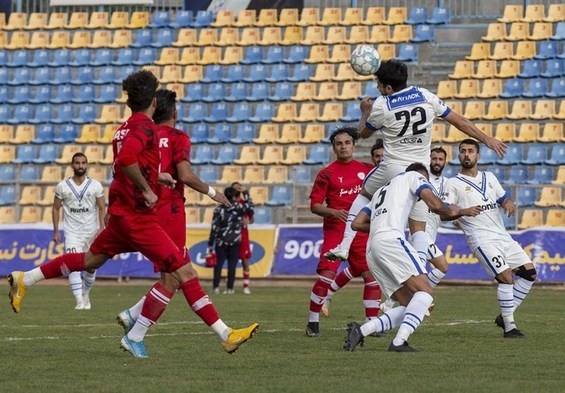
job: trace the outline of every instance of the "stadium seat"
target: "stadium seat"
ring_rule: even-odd
[[[528,183],[528,167],[521,165],[515,165],[511,166],[508,174],[508,178],[506,179],[505,183],[512,184],[524,184]],[[500,168],[504,168],[499,166],[498,166]]]
[[[215,159],[211,160],[213,164],[220,165],[232,164],[239,154],[239,148],[235,146],[228,145],[224,145],[220,147],[220,148]]]
[[[516,215],[511,216],[513,217],[508,217],[508,215],[506,213],[502,212],[501,214],[505,228],[509,230],[515,230],[517,225],[517,219]]]
[[[520,164],[523,158],[523,148],[521,144],[513,143],[508,145],[507,155],[503,159],[498,159],[497,163],[503,165],[515,165]]]
[[[565,212],[561,209],[548,209],[547,214],[546,220],[545,221],[545,225],[551,227],[565,227]]]
[[[435,25],[438,24],[447,24],[451,23],[451,17],[450,10],[449,8],[439,7],[434,7],[432,11],[432,15],[431,18],[427,19],[425,23]]]
[[[457,82],[453,81],[445,80],[443,80],[438,83],[437,96],[443,99],[453,98],[454,97],[458,94],[457,87]],[[366,94],[365,96],[370,96]]]
[[[50,33],[42,31],[38,31],[40,32],[33,32],[30,39],[30,44],[26,45],[26,49],[43,49],[48,48],[50,44],[49,34]]]
[[[545,119],[550,119],[554,117],[556,113],[555,108],[555,100],[544,100],[540,99],[536,101],[535,106],[534,112],[530,114],[529,118],[541,120]]]
[[[533,27],[532,32],[528,37],[529,40],[533,40],[537,41],[544,40],[549,40],[552,35],[552,30],[553,24],[551,23],[538,22],[534,23],[534,27]]]
[[[4,186],[0,186],[0,206],[13,205],[17,204],[16,203],[16,195],[15,186],[13,185],[2,185]],[[0,223],[4,223],[2,219],[0,219]],[[2,208],[0,208],[0,212],[3,212]]]
[[[392,35],[390,38],[389,42],[395,43],[408,42],[413,38],[412,26],[408,24],[398,24],[394,26]]]
[[[347,38],[346,32],[346,28],[342,26],[329,26],[327,34],[326,39],[321,42],[327,45],[331,45],[342,44],[346,42]]]
[[[369,42],[369,27],[362,25],[358,25],[356,26],[352,26],[348,37],[345,42],[348,44],[363,44]]]
[[[527,151],[526,158],[521,161],[524,164],[530,165],[543,164],[547,159],[548,154],[548,150],[546,144],[529,144]]]
[[[552,40],[564,40],[565,38],[565,22],[563,21],[559,21],[561,22],[558,22],[556,27],[555,30],[555,34],[549,38]]]
[[[489,58],[490,56],[490,44],[488,43],[473,43],[470,55],[465,57],[466,60],[471,60],[475,61],[480,60],[485,60]]]
[[[339,100],[348,101],[355,100],[362,95],[361,82],[344,82],[341,89],[340,94],[335,97]]]
[[[35,137],[35,126],[26,124],[18,124],[15,131],[14,138],[9,142],[16,144],[26,144],[31,142]]]
[[[237,45],[244,46],[258,46],[261,39],[260,33],[258,28],[254,28],[248,27],[243,29],[240,40],[236,43]]]
[[[565,120],[565,104],[563,100],[561,100],[560,103],[559,107],[559,111],[556,113],[555,113],[553,117],[556,119],[563,120]]]
[[[529,118],[532,113],[532,100],[514,100],[511,111],[506,117],[509,119],[516,120],[525,119]]]
[[[407,18],[407,14],[408,12],[406,7],[390,7],[388,11],[388,15],[386,20],[383,21],[383,23],[389,25],[393,25],[404,24]]]
[[[552,165],[561,165],[565,164],[565,144],[561,143],[557,144],[553,144],[551,148],[551,151],[549,159],[545,160],[545,164]]]
[[[61,181],[62,177],[62,167],[57,165],[47,165],[43,167],[39,181],[43,183],[57,183]],[[51,199],[51,203],[54,201]],[[90,170],[89,175],[90,177]]]
[[[261,181],[268,184],[280,184],[288,182],[288,168],[285,166],[270,166],[267,173],[265,179]]]
[[[517,197],[516,201],[518,206],[522,207],[525,206],[533,206],[534,203],[537,199],[537,195],[536,188],[530,187],[523,187],[523,186],[518,188]]]
[[[32,206],[26,206],[22,208],[19,223],[37,223],[41,222],[42,218],[42,211],[40,207]]]
[[[192,10],[180,10],[175,12],[175,16],[174,21],[169,22],[168,27],[176,29],[189,27],[193,24],[194,15]]]
[[[412,25],[425,24],[427,19],[427,9],[422,7],[411,7],[409,11],[408,17],[405,23],[408,24]]]
[[[29,185],[21,188],[19,203],[21,205],[35,205],[41,199],[40,194],[41,196],[41,187],[33,185]]]
[[[343,104],[339,103],[327,102],[324,106],[321,116],[318,117],[317,120],[323,122],[335,122],[339,120],[343,115]]]
[[[293,74],[288,79],[289,82],[300,82],[309,80],[312,74],[312,66],[309,64],[296,64],[294,67]]]
[[[207,93],[203,98],[202,96],[202,101],[209,103],[223,101],[223,99],[226,95],[226,84],[222,83],[213,83],[208,86]]]
[[[298,145],[299,146],[290,146],[287,148],[286,155],[282,161],[281,159],[281,164],[288,165],[300,165],[306,160],[307,156],[306,147]]]
[[[545,71],[540,74],[544,78],[558,78],[565,74],[565,72],[563,64],[563,60],[559,59],[551,59],[549,60],[545,61],[546,65]]]
[[[268,85],[264,83],[257,83],[252,85],[252,93],[248,96],[248,84],[241,82],[237,83],[231,84],[230,93],[224,97],[224,100],[230,102],[234,102],[246,100],[249,101],[260,101],[265,99],[268,92]],[[254,93],[262,94],[256,97]]]
[[[496,41],[504,41],[506,36],[506,23],[500,23],[494,22],[496,23],[489,23],[487,29],[487,34],[481,37],[481,40],[489,42]]]
[[[390,30],[390,26],[382,25],[376,25],[372,27],[369,41],[371,42],[378,43],[385,43],[390,41],[391,34]]]
[[[289,186],[282,186],[278,185],[273,187],[271,195],[271,198],[264,203],[268,206],[290,206],[292,202],[292,188]]]
[[[555,172],[553,167],[545,165],[539,165],[534,168],[534,172],[532,178],[528,179],[527,183],[536,185],[541,184],[551,184],[555,176]]]
[[[385,7],[368,7],[367,9],[365,18],[361,23],[365,25],[371,25],[371,26],[383,24],[385,19]]]
[[[540,207],[547,207],[560,206],[562,199],[562,192],[560,187],[550,186],[544,186],[541,190],[538,200],[534,202],[534,205]]]
[[[520,59],[514,57],[513,48],[513,43],[507,42],[495,42],[492,53],[488,58],[492,60],[497,60]],[[518,42],[522,44],[522,41]]]
[[[435,32],[434,27],[426,24],[416,25],[414,31],[413,37],[409,41],[415,43],[428,42],[435,42]]]
[[[236,144],[244,144],[251,143],[256,135],[256,129],[254,124],[248,124],[242,123],[237,126],[234,137],[230,138],[230,142]],[[246,113],[250,114],[250,108]],[[246,102],[245,105],[250,106]]]
[[[281,103],[278,107],[276,116],[272,117],[271,121],[278,123],[282,123],[291,121],[297,117],[297,108],[296,104],[292,103]]]
[[[393,44],[379,44],[377,48],[377,50],[381,56],[382,61],[383,60],[390,60],[396,58],[396,46]]]
[[[252,46],[250,46],[246,48],[244,56],[240,63],[245,65],[252,64],[256,64],[260,63],[263,58],[263,53],[264,49],[260,47]]]
[[[529,142],[534,142],[537,140],[540,133],[539,127],[539,123],[520,123],[520,131],[518,135],[514,139],[515,142],[520,142],[524,143]]]
[[[531,41],[518,41],[516,47],[515,54],[511,56],[512,59],[521,60],[531,59],[535,57],[536,53],[536,46],[535,42]]]
[[[512,78],[505,81],[503,92],[498,95],[502,98],[513,98],[520,97],[524,91],[524,80],[517,78]]]
[[[10,224],[15,223],[16,219],[16,208],[13,206],[3,206],[1,207],[0,208],[0,223],[3,224]]]
[[[254,224],[265,225],[274,223],[273,222],[272,211],[270,208],[266,207],[254,207]]]
[[[319,84],[319,88],[318,93],[311,98],[316,101],[328,101],[335,100],[338,94],[338,90],[337,83],[333,82],[323,82]]]
[[[202,167],[199,172],[199,176],[203,182],[207,183],[208,184],[213,184],[217,182],[219,175],[219,167],[208,165],[203,167]]]
[[[67,24],[67,13],[65,12],[51,12],[49,16],[49,19],[48,24],[42,29],[51,30],[56,30],[65,28]]]
[[[311,146],[308,157],[303,163],[309,165],[327,164],[329,161],[329,157],[328,150],[326,146],[321,144]]]
[[[313,45],[310,51],[309,57],[303,61],[307,63],[321,63],[326,62],[329,58],[329,47],[325,45]]]
[[[289,26],[285,28],[283,37],[279,44],[287,46],[300,45],[304,38],[303,31],[302,27],[296,26]]]
[[[149,13],[146,11],[136,11],[132,12],[131,17],[129,23],[122,27],[124,27],[130,29],[141,29],[147,27],[149,24]],[[113,16],[115,14],[112,14],[112,18]]]
[[[510,24],[510,29],[508,33],[504,38],[508,41],[519,41],[528,39],[529,35],[529,23],[521,22],[514,22]]]
[[[265,148],[262,155],[261,159],[258,160],[257,163],[263,165],[280,164],[283,159],[283,148],[280,146],[276,146],[270,145]]]
[[[539,78],[536,78],[528,80],[528,85],[526,89],[521,96],[525,97],[532,98],[537,98],[542,97],[546,94],[547,90],[547,80]]]
[[[543,129],[543,134],[538,134],[537,140],[540,142],[565,142],[565,135],[563,125],[563,123],[559,122],[546,122]]]
[[[565,167],[564,165],[560,165],[555,176],[555,179],[550,182],[553,184],[560,185],[564,185],[565,183]]]
[[[275,142],[279,144],[291,144],[298,143],[301,136],[301,128],[299,124],[284,124],[281,131],[280,136],[276,138]]]
[[[208,137],[207,143],[212,144],[222,144],[228,142],[231,137],[232,129],[231,125],[227,124],[219,124],[215,126],[213,134],[209,139]]]
[[[488,120],[498,120],[505,119],[508,113],[508,102],[505,100],[491,100],[489,104],[487,113],[482,116],[483,119]]]
[[[545,6],[542,4],[528,4],[525,10],[524,17],[520,19],[525,22],[538,22],[543,20],[545,16]]]
[[[315,103],[304,102],[300,108],[299,115],[293,120],[299,122],[307,122],[316,121],[320,115],[320,111],[319,104]]]
[[[279,136],[279,126],[271,123],[262,124],[259,130],[258,136],[251,141],[255,144],[271,144],[275,142]]]
[[[469,79],[465,79],[460,82],[459,90],[455,97],[461,99],[478,97],[477,96],[479,93],[479,81]]]
[[[288,79],[289,75],[289,67],[287,64],[281,63],[283,64],[276,64],[272,66],[271,67],[271,74],[265,78],[266,81],[271,83],[275,83],[282,82]]]
[[[522,19],[523,13],[523,6],[521,5],[505,5],[505,6],[502,17],[497,19],[500,22],[505,23],[509,23],[516,22]]]
[[[241,181],[242,177],[242,166],[224,165],[222,171],[221,177],[218,181],[218,183],[223,184],[237,182]]]
[[[270,103],[261,103],[256,106],[254,116],[253,116],[247,120],[254,123],[269,122],[274,115],[274,106]]]
[[[204,145],[195,146],[192,150],[193,154],[192,153],[191,163],[195,165],[206,164],[210,163],[214,157],[214,149],[212,146],[204,144]]]
[[[302,184],[308,184],[312,182],[311,171],[309,166],[305,166],[297,165],[298,166],[293,166],[293,174],[292,178],[293,182],[299,183]]]
[[[19,174],[18,179],[20,183],[36,183],[40,178],[40,170],[39,166],[35,165],[22,165]]]
[[[500,65],[499,71],[494,74],[498,78],[513,78],[517,77],[520,71],[520,62],[516,60],[503,60]]]
[[[276,84],[273,94],[266,97],[269,101],[273,101],[277,102],[284,101],[288,101],[294,94],[294,88],[293,84],[286,82],[281,82]],[[251,96],[246,98],[248,101],[253,97],[257,97],[253,93]],[[257,85],[258,84],[253,84],[253,91]],[[268,94],[268,91],[264,92]]]
[[[31,86],[25,85],[19,85],[21,86],[16,86],[14,90],[13,88],[13,93],[12,97],[8,98],[7,102],[11,104],[19,104],[26,103],[30,100],[31,96],[31,92],[32,90]]]
[[[400,44],[397,59],[406,62],[410,62],[414,63],[418,62],[419,58],[419,47],[420,46],[408,43]]]
[[[277,45],[281,44],[282,39],[281,28],[279,27],[266,27],[263,31],[261,38],[258,44],[262,46],[270,46]]]
[[[496,61],[492,60],[479,60],[476,71],[470,76],[476,79],[483,79],[494,78],[496,71]]]

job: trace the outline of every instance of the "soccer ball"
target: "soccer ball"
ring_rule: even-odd
[[[379,69],[381,62],[380,56],[377,50],[373,47],[369,45],[360,45],[355,48],[351,54],[350,63],[354,71],[359,74],[365,76],[372,75]]]

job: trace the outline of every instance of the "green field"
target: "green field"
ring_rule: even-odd
[[[254,338],[231,356],[221,349],[218,339],[187,308],[183,297],[178,293],[159,323],[153,327],[145,342],[150,359],[136,359],[118,349],[122,330],[115,322],[116,313],[134,302],[150,287],[146,285],[98,286],[92,291],[92,311],[73,311],[74,301],[67,286],[39,286],[30,289],[19,315],[11,312],[5,293],[0,317],[2,369],[0,373],[0,390],[6,392],[349,392],[565,392],[565,355],[562,330],[565,320],[562,289],[535,288],[516,314],[517,325],[528,337],[522,340],[505,340],[493,320],[498,313],[495,287],[443,287],[437,290],[433,315],[419,328],[409,342],[421,352],[411,354],[391,353],[386,351],[393,333],[384,338],[367,338],[364,346],[351,353],[342,351],[346,322],[363,318],[360,286],[346,288],[334,297],[330,317],[321,320],[322,338],[308,338],[303,334],[307,318],[310,287],[305,285],[284,287],[254,287],[252,295],[216,295],[212,298],[224,320],[236,328],[257,321],[262,326]],[[7,293],[8,287],[2,283],[0,291]]]

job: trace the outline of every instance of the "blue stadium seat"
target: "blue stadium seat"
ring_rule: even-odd
[[[207,141],[207,143],[212,144],[218,144],[227,143],[231,137],[232,133],[232,126],[228,124],[217,124],[214,129],[214,131],[211,136]]]
[[[113,59],[113,51],[112,49],[104,48],[100,48],[95,50],[92,61],[88,64],[91,66],[100,66],[107,65],[111,64],[111,63]]]
[[[216,158],[212,160],[212,163],[217,165],[232,164],[234,160],[238,158],[239,154],[239,148],[235,146],[229,145],[222,145],[219,150]]]
[[[228,83],[230,83],[239,82],[243,80],[245,76],[245,67],[241,65],[232,65],[227,67],[227,74],[226,76],[221,78],[221,82]]]
[[[87,84],[81,86],[78,90],[73,96],[71,100],[72,103],[77,103],[79,104],[84,103],[91,102],[95,101],[96,93],[96,88],[94,84]],[[107,86],[113,86],[112,84]]]
[[[13,185],[5,185],[0,187],[0,205],[3,206],[10,205],[14,205],[16,202],[16,195],[15,186]],[[0,168],[3,170],[8,165],[2,165]]]
[[[524,78],[535,78],[540,76],[542,71],[542,64],[540,60],[530,59],[522,61],[522,72],[518,74],[519,77]]]
[[[226,84],[222,83],[213,83],[208,86],[207,93],[203,98],[202,96],[202,101],[210,103],[213,102],[218,102],[223,101],[226,95]]]
[[[284,63],[293,64],[299,63],[303,63],[305,59],[309,57],[309,51],[308,47],[302,46],[292,46],[289,51],[289,55],[283,61]]]
[[[559,144],[555,144],[551,147],[551,151],[549,159],[545,160],[545,164],[552,165],[564,165],[565,163],[565,144],[561,143]]]
[[[542,164],[546,161],[548,154],[547,144],[529,144],[527,150],[526,158],[521,161],[522,164],[533,165],[538,164]]]
[[[448,178],[453,177],[458,174],[459,169],[458,165],[457,167],[452,165],[448,165],[444,167],[444,171],[442,172],[443,176],[447,177]]]
[[[240,102],[233,105],[232,115],[227,117],[226,120],[229,123],[234,123],[245,122],[251,115],[251,109],[252,109],[250,104],[246,102]],[[234,143],[248,143],[246,142],[234,142],[235,139],[230,140]],[[235,138],[237,139],[237,133]],[[248,126],[251,127],[253,126]]]
[[[505,183],[516,184],[523,184],[527,183],[528,179],[528,169],[526,166],[520,165],[515,165],[510,168],[508,178],[507,178]]]
[[[118,70],[116,67],[114,71],[115,78],[113,82],[114,83],[121,85],[124,79],[125,79],[132,73],[138,70],[137,67],[133,66],[123,66]],[[102,67],[102,68],[99,73],[103,73],[101,71],[107,67]],[[97,84],[96,80],[92,82]],[[98,80],[99,78],[100,80],[100,74],[99,76]]]
[[[81,67],[89,65],[89,64],[92,60],[92,51],[93,50],[84,48],[85,49],[78,49],[73,51],[72,59],[70,63],[68,65],[72,67]]]
[[[501,98],[513,98],[518,97],[522,95],[524,91],[524,80],[517,78],[510,78],[505,81],[504,88],[503,92],[500,95]]]
[[[287,206],[291,205],[292,201],[292,188],[289,186],[273,186],[272,188],[271,197],[265,204],[269,206]]]
[[[114,83],[119,83],[116,81],[120,78],[116,78],[117,70],[119,70],[119,67],[113,66],[105,66],[97,68],[97,75],[92,81],[93,84],[98,85],[104,85]],[[120,79],[119,82],[120,86],[123,80],[124,79]],[[126,69],[129,67],[122,67],[122,69]]]
[[[492,172],[499,181],[501,184],[507,183],[508,177],[507,179],[507,175],[506,168],[502,166],[496,165],[489,165],[486,169],[486,171]]]
[[[112,84],[106,84],[108,85],[101,86],[99,94],[92,99],[96,103],[112,103],[116,101],[120,97],[121,93],[121,88],[116,85]],[[85,85],[82,89],[83,92],[86,86]]]
[[[14,165],[8,164],[2,164],[4,165],[0,165],[0,182],[6,183],[5,182],[11,183],[15,182],[16,176],[16,170]]]
[[[381,94],[378,88],[377,83],[376,81],[368,81],[365,85],[365,89],[361,98],[364,97],[373,97],[375,98],[380,96]]]
[[[185,92],[184,97],[179,100],[182,102],[196,102],[201,101],[204,95],[204,85],[199,83],[194,83],[190,84],[185,84]]]
[[[24,145],[26,144],[17,146],[16,153],[16,158],[11,163],[17,164],[32,163],[34,158],[36,158],[37,154],[37,150],[35,145]]]
[[[199,81],[202,83],[209,83],[220,82],[222,77],[223,77],[223,67],[220,65],[209,65],[211,66],[206,66],[203,78]]]
[[[72,120],[72,123],[76,124],[80,124],[93,123],[97,116],[97,110],[95,104],[83,104],[79,106],[79,112],[77,117]]]
[[[405,62],[418,62],[419,58],[419,54],[418,45],[405,43],[399,44],[399,49],[398,54],[396,58]]]
[[[132,42],[130,46],[134,48],[145,48],[150,46],[153,42],[153,35],[152,30],[148,29],[140,29],[133,32]]]
[[[275,85],[274,95],[267,96],[268,100],[277,102],[284,101],[288,101],[294,94],[294,84],[287,82],[280,82]]]
[[[212,146],[204,144],[204,145],[195,146],[193,150],[193,156],[191,159],[191,163],[196,165],[205,164],[210,164],[214,157],[214,149]]]
[[[226,120],[228,116],[228,112],[229,106],[224,102],[216,102],[211,105],[210,112],[209,116],[206,116],[203,120],[208,123],[217,123],[222,122]]]
[[[327,146],[323,144],[318,144],[320,145],[315,145],[311,146],[308,157],[304,162],[304,164],[310,165],[325,164],[329,162],[329,155]]]
[[[26,67],[20,67],[13,75],[8,81],[7,84],[11,86],[26,84],[30,84],[29,83],[31,79],[31,69],[30,69]]]
[[[32,57],[28,63],[27,64],[28,67],[41,67],[48,66],[48,65],[50,58],[50,51],[45,49],[38,49],[33,51],[33,53]]]
[[[503,158],[498,160],[497,163],[503,165],[516,165],[520,163],[523,157],[523,148],[521,144],[511,143],[513,144],[508,144],[508,148],[506,156]]]
[[[230,92],[224,99],[225,101],[232,102],[242,101],[246,99],[248,91],[248,84],[241,82],[236,83],[230,84]],[[258,84],[254,84],[253,86],[257,85]]]
[[[193,22],[191,24],[192,27],[207,27],[211,25],[211,24],[214,20],[214,14],[212,11],[204,10],[197,11],[197,12]]]
[[[267,99],[269,95],[270,91],[270,84],[262,82],[257,83],[253,83],[251,89],[251,93],[243,98],[245,100],[250,102],[254,102],[263,101]]]
[[[8,69],[4,67],[1,67],[0,70],[0,85],[4,86],[7,85],[10,78],[10,74]]]
[[[551,80],[551,84],[550,89],[545,95],[547,97],[556,98],[560,98],[565,97],[565,79],[563,78],[555,78]]]
[[[292,168],[294,168],[293,181],[297,183],[306,184],[308,184],[312,182],[311,170],[309,166],[305,166],[297,165]]]
[[[13,68],[22,67],[27,67],[27,63],[30,61],[29,57],[30,51],[25,49],[20,49],[12,52],[11,61],[5,66]]]
[[[27,102],[30,100],[31,96],[32,88],[28,85],[19,85],[12,89],[12,96],[8,98],[7,102],[11,104],[19,104]]]
[[[50,99],[50,102],[54,104],[60,104],[70,102],[72,101],[74,95],[74,91],[73,87],[67,84],[63,84],[58,86],[54,95],[52,99]]]
[[[526,184],[532,184],[536,185],[541,184],[546,184],[550,183],[554,180],[555,174],[554,168],[550,166],[544,165],[535,166],[534,171],[532,178],[527,180]]]
[[[448,8],[438,7],[434,7],[432,13],[432,17],[426,21],[429,24],[448,24],[451,22],[450,13],[450,9]]]
[[[51,73],[49,68],[47,67],[39,67],[41,68],[36,68],[33,73],[33,77],[28,83],[31,85],[44,85],[49,83],[51,79]]]
[[[516,201],[518,206],[521,207],[528,206],[532,206],[537,199],[537,195],[536,188],[531,187],[527,187],[521,186],[523,187],[518,187],[517,199]]]
[[[74,124],[67,124],[60,127],[56,137],[52,140],[56,143],[72,143],[78,137],[79,133],[79,127]]]
[[[242,64],[246,65],[253,64],[257,64],[261,62],[263,58],[264,54],[264,49],[261,47],[254,46],[250,46],[246,48],[245,52],[244,57],[240,62]]]
[[[480,155],[479,164],[490,165],[495,164],[498,160],[499,159],[496,153],[492,150],[488,148],[483,148]],[[458,159],[459,158],[455,157],[457,159],[457,163],[459,163]]]
[[[416,25],[415,27],[413,37],[409,40],[414,43],[429,42],[435,42],[435,28],[431,25]]]
[[[10,60],[9,51],[1,49],[0,50],[0,66],[5,67],[9,64]]]
[[[40,179],[40,174],[39,167],[36,165],[23,165],[20,170],[19,177],[20,182],[34,182]]]
[[[254,215],[253,213],[254,220],[254,224],[261,224],[259,225],[272,224],[273,222],[272,213],[272,209],[267,207],[263,207],[257,206],[258,207],[254,207]]]
[[[57,105],[57,116],[52,118],[50,122],[57,124],[66,124],[71,123],[74,119],[75,116],[74,105],[72,104]]]
[[[11,88],[8,88],[10,87],[4,85],[0,85],[0,103],[7,103],[10,95]]]
[[[67,49],[58,49],[53,51],[53,56],[52,61],[48,62],[48,66],[53,67],[66,67],[71,61],[71,51]]]
[[[55,134],[55,127],[51,124],[40,124],[36,129],[36,137],[30,142],[37,144],[41,144],[54,142]]]
[[[244,79],[245,82],[260,82],[265,80],[267,76],[268,67],[263,64],[256,64],[249,67],[248,74]]]
[[[217,182],[219,177],[219,167],[210,165],[208,165],[201,168],[200,167],[199,175],[200,179],[205,183],[209,184],[213,184]]]
[[[414,25],[419,24],[425,24],[427,19],[427,9],[422,7],[411,7],[409,13],[407,20],[404,23]]]
[[[234,137],[230,139],[230,142],[236,144],[244,144],[251,143],[256,136],[256,130],[255,125],[251,124],[239,124],[236,130]],[[248,105],[250,104],[245,104]]]
[[[282,63],[285,59],[285,51],[284,47],[278,46],[272,46],[268,48],[266,55],[261,61],[261,63],[266,64]]]
[[[346,112],[344,116],[340,118],[341,121],[346,122],[350,122],[359,121],[361,116],[361,112],[359,108],[359,103],[354,101],[348,103],[346,108]]]
[[[44,144],[39,147],[38,157],[32,161],[36,164],[40,164],[53,163],[58,158],[60,153],[57,145],[51,144]]]
[[[32,117],[33,111],[32,107],[31,107],[27,105],[16,105],[13,111],[13,116],[8,119],[7,118],[7,123],[10,124],[19,124],[25,119],[26,121]]]
[[[510,217],[503,211],[501,209],[500,213],[502,217],[502,219],[506,229],[511,230],[515,230],[517,225],[517,219],[516,214]]]
[[[35,107],[34,116],[29,116],[27,121],[32,124],[39,124],[52,122],[53,117],[53,105],[49,104],[40,104]],[[23,117],[19,117],[20,119]],[[17,108],[16,111],[17,113]]]
[[[173,30],[169,29],[158,29],[157,32],[156,36],[154,40],[151,44],[152,48],[157,48],[170,47],[174,41],[174,37],[175,35]]]
[[[563,21],[559,22],[558,22],[556,27],[555,28],[555,34],[551,37],[549,38],[552,40],[565,40],[565,22]]]
[[[52,90],[51,86],[47,85],[42,85],[36,87],[34,92],[32,96],[29,100],[29,103],[36,104],[45,103],[50,101],[51,100]]]
[[[522,95],[524,97],[532,98],[536,98],[543,97],[547,92],[547,80],[539,78],[533,78],[528,81],[528,86]]]
[[[196,144],[205,143],[206,141],[210,136],[209,130],[209,126],[206,124],[194,124],[192,127],[190,134],[190,139],[192,144]]]
[[[557,78],[565,75],[563,64],[563,60],[559,59],[550,59],[545,62],[545,71],[541,73],[541,76],[545,78]]]
[[[558,43],[551,41],[540,41],[538,44],[537,54],[533,57],[536,59],[543,59],[541,60],[556,58],[558,55]]]
[[[3,124],[8,123],[9,117],[10,119],[11,108],[7,105],[0,105],[0,124]]]
[[[87,66],[83,67],[80,67],[77,71],[76,77],[71,80],[70,83],[74,85],[79,85],[90,84],[93,82],[94,78],[94,68]]]
[[[199,103],[194,104],[189,106],[188,113],[186,116],[182,117],[182,121],[188,123],[194,123],[203,121],[207,114],[207,106]]]
[[[118,66],[132,65],[136,59],[137,50],[128,47],[127,48],[123,48],[119,49],[115,60],[111,60],[111,65]]]
[[[255,123],[266,122],[270,122],[272,117],[274,117],[275,110],[275,106],[271,103],[261,103],[256,106],[255,110],[255,114],[248,121]]]
[[[181,28],[190,27],[193,21],[194,17],[193,11],[191,10],[181,10],[183,11],[179,11],[175,12],[175,20],[169,23],[169,27],[171,27],[177,29]]]
[[[284,64],[276,64],[271,67],[271,71],[270,75],[265,80],[272,83],[276,83],[280,82],[285,81],[288,79],[289,75],[289,67],[288,65],[283,63]]]
[[[148,27],[154,28],[167,27],[171,22],[171,13],[168,11],[155,11],[152,15]]]
[[[312,75],[312,66],[309,64],[296,64],[293,71],[292,76],[288,78],[289,83],[290,82],[295,82],[308,81]]]
[[[72,78],[71,69],[67,67],[59,67],[55,69],[55,72],[53,76],[49,82],[49,84],[54,85],[69,84]]]

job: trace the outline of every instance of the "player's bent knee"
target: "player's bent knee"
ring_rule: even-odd
[[[535,269],[536,268],[528,268],[523,265],[516,269],[515,274],[524,279],[528,281],[534,282],[537,278],[537,273]]]

